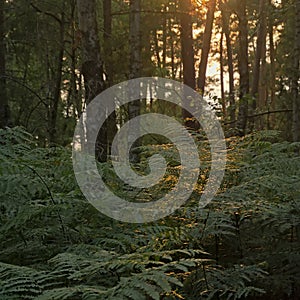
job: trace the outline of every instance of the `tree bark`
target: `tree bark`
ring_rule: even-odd
[[[163,65],[162,64],[160,56],[160,50],[159,43],[157,35],[157,30],[155,30],[157,29],[153,30],[153,35],[154,47],[155,47],[154,49],[157,62],[157,66],[160,70],[161,69]]]
[[[192,22],[191,13],[191,9],[192,5],[191,0],[187,0],[183,1],[180,1],[179,6],[180,4],[180,9],[181,39],[181,52],[183,68],[183,79],[184,83],[193,89],[196,89],[195,74],[194,56],[193,39]]]
[[[106,78],[108,86],[112,86],[114,81],[113,72],[114,74],[113,68],[113,64],[112,57],[113,53],[112,48],[112,0],[103,0],[103,10],[104,30],[103,37],[105,45],[104,45],[106,68]],[[117,118],[115,109],[108,117],[107,124],[107,130],[108,148],[109,154],[111,148],[112,142],[118,130],[117,127]],[[113,106],[116,108],[116,104],[114,102]]]
[[[74,114],[75,118],[79,118],[81,116],[82,112],[82,105],[81,96],[79,92],[78,85],[78,81],[80,81],[80,74],[78,77],[77,73],[78,65],[77,67],[78,59],[78,55],[77,51],[78,47],[77,42],[77,32],[75,26],[74,26],[76,18],[76,1],[74,0],[72,1],[72,5],[71,22],[72,22],[71,29],[72,45],[71,52],[70,57],[71,55],[71,77],[70,82],[71,80],[70,95],[71,93],[72,102],[74,106]]]
[[[204,30],[203,41],[202,45],[201,58],[199,68],[198,89],[199,89],[201,94],[204,95],[205,88],[206,74],[207,69],[208,59],[210,48],[212,33],[214,19],[214,15],[216,6],[216,0],[210,0],[208,4],[208,9],[206,19],[205,32]]]
[[[220,41],[220,74],[221,92],[221,100],[223,119],[226,120],[227,118],[226,99],[225,95],[224,80],[224,67],[223,50],[223,46],[224,34],[222,31]]]
[[[267,22],[267,34],[269,41],[269,49],[270,69],[269,73],[270,79],[268,84],[269,94],[269,100],[267,104],[268,110],[273,111],[277,110],[276,109],[276,60],[275,58],[276,54],[274,36],[274,26],[276,18],[270,14],[269,14]],[[276,116],[277,115],[273,114],[267,116],[267,128],[268,130],[274,128],[276,121]],[[273,6],[272,0],[268,0],[268,9],[272,9],[272,4]]]
[[[85,84],[85,97],[87,105],[99,94],[104,90],[105,86],[103,76],[103,65],[100,53],[100,42],[98,34],[97,19],[96,10],[97,12],[96,0],[77,0],[78,15],[80,32],[81,32],[82,56],[82,72]],[[90,154],[95,153],[99,161],[107,161],[107,129],[103,125],[99,132],[96,146],[91,144],[90,143],[89,136],[97,130],[96,126],[91,119],[91,122],[87,121],[87,136],[88,144],[86,145]],[[103,118],[106,119],[106,112],[103,110]],[[89,120],[88,115],[86,120]]]
[[[141,77],[141,66],[142,62],[141,57],[141,11],[141,0],[130,0],[130,38],[129,36],[130,44],[130,71],[129,78],[132,79]],[[130,120],[140,115],[141,109],[141,100],[136,100],[128,103],[128,114]],[[129,158],[131,162],[136,163],[140,160],[138,152],[130,151],[130,156]],[[133,84],[129,87],[129,93],[131,93],[133,89],[139,89],[140,87]],[[135,143],[135,147],[141,146],[141,141],[140,139]],[[130,128],[130,131],[134,130],[135,132],[139,131],[139,128]],[[136,136],[139,136],[138,132]]]
[[[65,33],[65,21],[64,4],[63,6],[62,13],[61,11],[62,16],[59,23],[59,51],[57,59],[57,64],[55,84],[53,96],[53,99],[50,104],[50,108],[49,131],[49,142],[52,143],[56,143],[57,133],[57,121],[58,107],[59,103],[61,100],[61,87],[63,67],[63,60],[65,51],[64,47]]]
[[[112,61],[111,62],[112,54],[112,10],[112,4],[111,0],[103,0],[103,17],[104,29],[103,33],[104,45],[104,53],[105,61],[106,79],[108,83],[109,86],[111,86],[113,82],[113,78]]]
[[[238,62],[238,66],[240,78],[240,85],[239,106],[239,110],[237,123],[237,127],[240,135],[244,135],[246,131],[248,110],[248,100],[247,98],[249,94],[249,74],[248,51],[248,25],[247,12],[246,1],[241,1],[237,3],[237,14],[239,21],[239,41]]]
[[[175,66],[175,47],[174,34],[172,30],[172,24],[170,19],[168,23],[168,28],[170,39],[170,44],[171,50],[170,48],[171,61],[171,65],[172,79],[174,79],[176,78],[176,74],[177,68]]]
[[[9,110],[7,93],[6,86],[6,67],[5,34],[5,21],[4,16],[5,0],[0,0],[0,128],[5,128],[5,127],[10,125],[10,121]]]
[[[294,50],[293,54],[294,60],[293,77],[292,84],[293,109],[293,140],[296,142],[300,142],[300,99],[299,90],[300,68],[300,0],[295,0],[295,35]]]
[[[251,91],[252,101],[252,105],[250,108],[250,115],[259,107],[259,99],[262,99],[262,95],[258,91],[262,92],[260,79],[264,80],[261,75],[263,70],[262,66],[266,57],[266,35],[267,31],[266,26],[267,26],[266,17],[266,0],[259,0],[259,12],[257,40],[257,44],[255,58],[255,62],[253,72],[252,87]],[[255,125],[251,119],[250,122],[252,128]]]
[[[191,14],[192,4],[191,0],[188,0],[179,2],[180,14],[181,36],[181,53],[183,72],[183,80],[184,84],[195,90],[196,89],[195,66],[193,42],[193,37],[192,18]],[[186,126],[191,129],[196,130],[200,127],[194,120],[193,117],[187,110],[183,109],[182,114],[183,119]],[[190,103],[186,96],[184,100],[187,105],[192,107],[192,103]]]
[[[164,6],[163,21],[163,50],[162,61],[164,70],[166,68],[167,60],[167,24],[168,26],[167,18],[166,14],[167,10],[166,6]]]
[[[79,28],[81,32],[82,52],[82,73],[84,77],[85,82],[86,94],[86,99],[88,105],[92,99],[93,99],[100,93],[104,90],[103,69],[103,63],[100,54],[100,42],[98,34],[97,18],[96,13],[96,0],[77,0],[78,11],[79,21]]]
[[[228,63],[229,83],[229,115],[232,126],[234,126],[234,122],[236,118],[236,107],[234,91],[234,74],[233,57],[233,53],[230,34],[230,12],[228,8],[225,3],[221,2],[221,7],[220,5],[222,16],[222,28],[225,35],[226,40],[227,56]]]
[[[273,22],[272,24],[270,21],[268,30],[269,30],[270,51],[270,77],[271,75],[270,84],[270,106],[271,110],[275,110],[276,108],[275,98],[276,92],[276,78],[275,59],[275,50],[274,41],[273,26]],[[271,129],[274,124],[275,120],[275,117],[272,117],[268,120],[270,120],[270,124],[269,125]]]
[[[130,59],[130,76],[129,74],[130,79],[137,78],[141,76],[141,30],[140,26],[141,20],[141,0],[131,0],[130,3]]]

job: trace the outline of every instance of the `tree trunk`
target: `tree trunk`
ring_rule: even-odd
[[[184,83],[193,89],[196,89],[195,82],[195,73],[194,58],[193,37],[192,26],[191,9],[192,5],[191,0],[184,1],[180,1],[180,9],[181,15],[180,19],[181,27],[181,47],[183,70],[183,79]]]
[[[172,23],[170,19],[168,23],[168,28],[170,39],[170,44],[171,50],[170,48],[171,61],[172,79],[174,79],[176,78],[176,74],[177,68],[175,66],[175,47],[174,34],[172,30]]]
[[[141,24],[141,0],[130,0],[130,53],[130,72],[129,76],[131,80],[132,79],[141,77]],[[141,109],[141,100],[136,100],[128,103],[128,114],[130,120],[140,115]],[[138,152],[130,151],[130,162],[136,163],[140,161]],[[129,88],[129,92],[130,94],[132,89],[139,89],[140,87],[133,84]],[[141,141],[139,140],[135,143],[135,147],[141,146]],[[139,128],[130,128],[130,131],[134,130],[135,132],[139,131]],[[136,136],[139,136],[138,132]]]
[[[161,69],[163,65],[162,64],[160,56],[160,50],[159,43],[157,35],[157,30],[155,30],[157,29],[153,30],[153,39],[155,48],[154,49],[157,62],[157,66],[160,70]]]
[[[6,82],[5,75],[6,77],[6,72],[5,45],[5,25],[4,14],[5,0],[0,0],[0,128],[5,128],[5,127],[10,125],[9,110],[7,93],[6,88]]]
[[[202,45],[201,58],[199,68],[198,89],[199,89],[201,94],[204,95],[206,76],[207,67],[211,41],[215,10],[216,6],[216,0],[210,0],[208,4],[208,9],[206,19],[205,32],[204,30],[203,41]]]
[[[267,77],[267,47],[266,49],[267,27],[265,33],[264,37],[264,41],[263,45],[261,62],[260,75],[259,88],[258,92],[258,96],[257,109],[260,110],[264,109],[268,105],[267,100],[268,102],[268,98]],[[264,118],[260,119],[259,129],[264,129],[266,124],[264,123],[266,123]]]
[[[164,6],[163,23],[163,53],[162,58],[163,66],[164,70],[166,68],[167,58],[167,18],[166,14],[167,10],[166,6]]]
[[[220,41],[220,74],[221,92],[221,101],[223,118],[226,122],[227,117],[226,102],[224,86],[224,68],[223,49],[223,45],[224,35],[222,31]]]
[[[179,2],[180,12],[181,36],[181,54],[183,70],[183,82],[192,89],[196,89],[195,67],[194,62],[193,34],[192,22],[191,11],[192,5],[191,0],[188,0]],[[187,127],[195,130],[199,127],[197,123],[193,121],[193,117],[187,110],[183,110],[182,115],[184,122]],[[192,103],[185,103],[188,105],[192,106]],[[189,102],[185,98],[184,101]]]
[[[247,98],[249,94],[249,74],[248,51],[248,23],[247,16],[246,1],[241,1],[237,3],[237,14],[239,21],[239,43],[238,62],[238,66],[240,78],[240,86],[239,105],[239,109],[237,126],[240,135],[244,135],[246,131],[248,111],[248,100]]]
[[[260,81],[261,77],[262,65],[264,60],[266,56],[266,31],[267,33],[266,27],[267,23],[266,22],[266,0],[259,0],[259,12],[257,40],[257,44],[255,58],[255,62],[253,71],[252,88],[251,92],[252,100],[252,104],[250,108],[249,107],[251,116],[259,105],[258,99],[263,95],[259,95]],[[251,127],[255,126],[254,125],[254,119],[250,119]]]
[[[141,21],[141,0],[131,0],[130,3],[130,51],[130,76],[129,74],[130,79],[137,78],[141,77],[141,27],[140,29]]]
[[[72,98],[72,102],[74,107],[74,114],[75,118],[79,118],[81,116],[82,112],[82,105],[81,96],[79,92],[78,85],[78,81],[80,81],[79,77],[77,74],[78,65],[77,67],[78,59],[77,47],[78,48],[77,42],[78,44],[77,37],[77,32],[75,26],[74,26],[76,18],[76,1],[74,0],[72,1],[72,5],[71,22],[72,22],[71,29],[72,44],[71,55],[71,91],[70,93]]]
[[[65,51],[64,51],[65,29],[65,21],[64,6],[63,4],[62,11],[62,16],[59,23],[59,34],[60,32],[59,41],[59,51],[57,59],[57,65],[55,83],[54,89],[53,98],[50,104],[50,108],[49,131],[49,140],[50,144],[52,143],[56,143],[57,126],[57,122],[58,106],[61,99],[61,87],[63,67],[63,60]]]
[[[99,94],[104,90],[103,66],[100,54],[100,43],[98,34],[96,10],[97,12],[96,0],[77,0],[79,26],[81,34],[82,50],[82,72],[85,84],[85,97],[87,105]],[[90,154],[95,154],[100,161],[106,161],[107,157],[107,130],[103,125],[99,132],[96,146],[90,143],[89,136],[96,131],[96,124],[91,124],[94,122],[87,117],[87,139],[88,141],[87,146]],[[106,112],[103,110],[103,118],[106,119]]]
[[[269,107],[270,105],[270,110],[273,111],[276,109],[275,97],[276,93],[276,78],[275,59],[275,50],[274,41],[273,26],[273,22],[272,24],[270,21],[268,30],[269,30],[270,51],[270,77],[271,75],[270,84],[270,102]],[[273,127],[275,123],[275,115],[269,116],[268,123],[269,128],[273,128]]]
[[[103,36],[105,47],[104,46],[105,51],[106,73],[108,86],[112,86],[114,81],[113,72],[114,74],[113,68],[113,64],[112,57],[113,53],[112,48],[112,0],[103,0],[103,9],[104,31]],[[109,154],[111,148],[112,142],[118,130],[117,127],[117,118],[115,109],[108,117],[107,124],[107,130],[108,148]],[[116,108],[115,102],[113,107]]]
[[[300,100],[299,89],[300,67],[300,13],[300,0],[295,0],[295,15],[296,19],[295,30],[295,39],[294,50],[293,54],[294,60],[293,76],[292,85],[293,107],[293,140],[296,142],[300,142]]]
[[[233,53],[230,34],[230,13],[228,8],[225,4],[221,2],[222,24],[222,28],[225,35],[226,40],[227,56],[228,63],[229,83],[229,114],[230,118],[231,126],[234,127],[234,122],[236,118],[235,113],[236,115],[236,107],[234,91],[234,76],[233,57]]]
[[[112,54],[112,16],[111,14],[112,4],[111,0],[103,0],[103,14],[104,32],[103,30],[104,48],[105,66],[107,81],[110,87],[113,83],[113,79],[112,60],[111,62]]]

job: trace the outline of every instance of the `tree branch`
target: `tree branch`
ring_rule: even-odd
[[[261,116],[266,115],[277,113],[291,112],[294,110],[290,109],[282,109],[280,110],[268,111],[259,113],[252,115],[246,117],[249,118],[253,118]]]
[[[50,12],[44,11],[43,11],[39,8],[33,3],[31,1],[30,6],[33,8],[39,13],[42,13],[53,18],[54,19],[60,24],[62,23],[62,20],[57,17],[57,16]]]

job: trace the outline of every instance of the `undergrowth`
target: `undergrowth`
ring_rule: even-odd
[[[245,137],[228,139],[228,160],[226,174],[223,184],[213,202],[204,209],[198,207],[201,191],[206,182],[209,166],[209,144],[199,139],[202,161],[198,187],[187,204],[171,216],[155,223],[136,225],[122,223],[110,219],[100,213],[87,202],[79,190],[73,173],[70,149],[60,147],[38,148],[33,138],[21,128],[0,130],[0,299],[132,299],[141,300],[146,299],[296,299],[300,292],[300,203],[300,144],[281,141],[278,132],[272,131],[259,132]],[[161,192],[174,185],[178,171],[178,158],[171,158],[162,187],[152,190],[153,197],[159,197]],[[162,145],[155,147],[146,147],[142,150],[148,155],[158,150],[168,158],[175,151],[171,146]],[[112,186],[117,182],[116,174],[108,170],[106,182]],[[149,191],[139,193],[139,197],[146,197]],[[101,165],[103,169],[110,170],[108,165]],[[118,183],[117,188],[121,189],[122,185]]]

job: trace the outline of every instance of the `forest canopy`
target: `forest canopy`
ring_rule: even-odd
[[[254,130],[270,129],[281,130],[285,139],[299,141],[299,30],[299,4],[297,0],[264,0],[242,1],[226,0],[194,1],[190,0],[178,1],[159,0],[153,1],[115,1],[111,0],[95,1],[9,1],[1,0],[0,32],[1,126],[23,126],[36,137],[40,145],[65,145],[70,144],[76,122],[90,100],[108,87],[131,78],[155,76],[178,80],[199,91],[214,106],[229,135],[249,133]],[[110,129],[105,129],[108,141],[115,130],[114,124],[121,125],[138,112],[129,108],[130,112],[120,111],[106,124]],[[152,103],[151,110],[164,111],[164,105]],[[150,104],[142,103],[136,109],[141,113],[149,108]],[[180,116],[181,110],[175,112]]]

